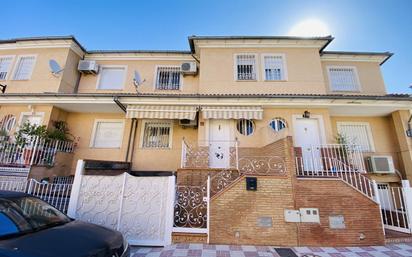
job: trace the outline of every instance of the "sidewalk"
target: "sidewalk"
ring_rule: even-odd
[[[279,253],[275,250],[280,248],[261,246],[219,245],[191,244],[177,244],[165,247],[133,247],[131,257],[183,257],[183,256],[198,257],[256,257],[260,256],[265,257],[291,257],[308,255],[310,256],[333,257],[353,257],[357,256],[366,257],[385,257],[412,256],[412,243],[403,243],[401,244],[392,244],[384,246],[356,247],[300,247],[290,248],[295,254],[290,255]]]

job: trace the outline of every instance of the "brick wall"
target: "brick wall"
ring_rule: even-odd
[[[337,246],[360,245],[379,245],[384,244],[384,238],[379,208],[377,204],[343,182],[339,180],[329,180],[299,179],[295,182],[296,202],[296,208],[319,208],[320,218],[320,224],[310,223],[299,223],[299,244],[310,246]],[[346,229],[333,229],[329,228],[329,215],[343,215]],[[364,241],[359,239],[361,233],[365,235]]]
[[[215,198],[211,200],[210,207],[210,243],[227,244],[244,244],[267,245],[297,245],[297,235],[296,224],[288,223],[284,222],[284,208],[293,209],[294,205],[291,178],[286,176],[282,178],[278,177],[258,176],[257,187],[257,191],[247,191],[244,177],[238,180]],[[268,217],[272,218],[272,227],[260,227],[257,220],[262,217]]]

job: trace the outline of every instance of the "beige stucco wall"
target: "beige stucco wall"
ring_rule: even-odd
[[[231,93],[238,94],[275,93],[279,94],[284,93],[325,93],[324,79],[322,73],[321,64],[318,49],[312,48],[263,48],[258,49],[230,48],[205,48],[200,51],[201,66],[200,69],[200,84],[199,89],[200,93]],[[287,81],[264,81],[263,72],[262,58],[261,54],[285,54],[287,70]],[[256,61],[257,65],[258,77],[257,81],[235,81],[235,54],[245,53],[258,54]]]
[[[350,94],[360,94],[358,93],[364,94],[379,95],[386,94],[386,90],[379,63],[377,62],[370,62],[362,61],[364,62],[334,61],[322,61],[322,70],[325,82],[326,88],[326,93],[335,93],[331,89],[328,76],[327,67],[330,66],[348,66],[355,67],[357,71],[359,79],[360,85],[360,91],[356,92],[343,92]],[[341,92],[335,92],[338,93],[343,93]]]
[[[198,90],[198,76],[182,76],[182,83],[181,90],[155,90],[156,68],[157,66],[168,65],[179,66],[183,63],[188,61],[160,60],[97,60],[98,64],[102,66],[106,65],[110,66],[111,65],[126,66],[126,74],[122,90],[105,90],[97,89],[99,76],[99,74],[95,75],[82,75],[80,80],[79,93],[122,93],[126,92],[131,93],[136,93],[136,89],[133,82],[134,76],[134,72],[138,71],[142,80],[146,80],[143,84],[139,86],[138,91],[141,93],[168,93],[166,94],[175,93],[196,93]],[[93,55],[88,55],[88,59],[93,59]]]
[[[34,93],[55,92],[59,92],[63,77],[65,77],[63,84],[64,92],[68,91],[68,86],[66,85],[72,84],[70,76],[66,75],[53,75],[50,71],[49,64],[49,60],[53,59],[57,61],[61,67],[66,69],[61,73],[72,71],[74,63],[73,61],[66,63],[69,53],[69,48],[24,48],[20,49],[15,49],[5,50],[7,49],[0,50],[0,56],[7,55],[14,56],[10,71],[5,81],[1,81],[2,83],[7,84],[7,93]],[[17,62],[18,57],[24,55],[35,55],[36,59],[30,80],[13,80],[13,77]],[[70,59],[73,59],[73,53],[70,54]]]

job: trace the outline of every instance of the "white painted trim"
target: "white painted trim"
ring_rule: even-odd
[[[167,207],[166,205],[165,221],[164,242],[165,246],[168,245],[172,244],[172,234],[174,222],[174,214],[175,192],[175,186],[176,180],[175,182],[176,177],[173,175],[168,178],[168,188],[167,192],[166,201]]]
[[[362,91],[362,87],[360,81],[357,68],[356,66],[352,66],[334,65],[327,65],[326,67],[330,91],[335,92],[360,92]],[[333,88],[331,81],[330,69],[333,69],[331,68],[341,69],[339,68],[348,69],[353,69],[354,72],[357,85],[357,90],[337,90]]]
[[[179,89],[177,90],[171,90],[157,89],[156,87],[157,81],[157,77],[158,69],[163,67],[170,68],[179,68],[180,70],[180,66],[178,65],[155,65],[155,69],[153,83],[153,89],[154,91],[163,92],[179,92],[183,90],[184,83],[183,82],[183,76],[181,72],[179,74],[180,78],[179,79],[180,84],[179,85]]]
[[[179,61],[183,62],[194,61],[193,57],[186,55],[179,56],[169,55],[146,54],[135,54],[132,53],[128,54],[86,54],[85,60],[109,61],[120,61],[118,60],[127,61],[131,61],[129,60],[138,61]]]
[[[139,142],[139,148],[143,149],[152,150],[167,150],[172,149],[173,135],[174,120],[158,119],[143,119],[141,123],[141,128]],[[169,143],[169,147],[165,148],[147,147],[143,147],[144,132],[145,130],[146,123],[155,122],[160,122],[158,121],[171,124],[170,125]]]
[[[262,53],[261,56],[261,67],[262,77],[262,81],[269,82],[283,82],[288,81],[287,63],[286,58],[286,54],[282,53]],[[282,59],[283,64],[282,75],[282,79],[280,80],[268,80],[266,79],[265,68],[265,57],[281,57]]]
[[[189,228],[177,227],[173,227],[173,232],[180,233],[184,233],[201,234],[206,234],[208,233],[208,229],[206,228]]]
[[[212,39],[208,40],[198,40],[194,39],[195,48],[286,48],[316,48],[318,49],[325,45],[328,41],[327,39],[323,40],[307,39],[308,40],[296,39],[258,39],[254,40],[250,39],[245,40],[241,39],[215,40]]]
[[[366,151],[369,152],[375,152],[375,147],[374,140],[370,124],[369,122],[360,122],[342,121],[338,121],[337,123],[336,121],[337,129],[337,130],[340,134],[340,127],[343,125],[361,125],[366,126],[367,134],[370,147],[370,151]]]
[[[260,68],[259,61],[259,55],[256,53],[245,52],[243,53],[235,53],[233,56],[233,77],[235,82],[254,82],[259,81],[259,72]],[[239,55],[253,55],[255,58],[255,69],[256,79],[254,80],[238,80],[237,68],[237,56],[241,56]]]
[[[77,218],[76,214],[77,208],[77,204],[80,193],[83,175],[84,168],[85,164],[85,161],[81,159],[80,158],[77,162],[76,168],[75,175],[70,196],[68,208],[67,215],[72,218]]]
[[[15,61],[16,55],[0,55],[0,59],[5,58],[12,58],[9,66],[7,69],[7,73],[5,79],[3,80],[0,79],[0,81],[4,81],[9,80],[10,77],[12,72],[12,68],[14,67],[14,63]]]
[[[320,144],[326,144],[326,134],[325,129],[324,120],[322,115],[312,114],[310,114],[310,118],[308,119],[315,119],[318,121],[318,125],[320,134]],[[294,137],[296,132],[296,127],[297,119],[303,119],[302,116],[302,114],[294,114],[292,115],[293,133]],[[297,146],[295,145],[296,143],[294,139],[294,141],[294,146]]]
[[[84,53],[83,51],[74,41],[70,40],[66,40],[62,39],[63,40],[52,40],[48,41],[44,40],[36,41],[37,40],[29,41],[21,41],[14,43],[0,44],[0,50],[11,50],[32,49],[42,49],[49,48],[53,49],[60,48],[69,48],[75,52],[75,53],[81,57],[85,54]]]
[[[13,72],[13,74],[10,80],[19,81],[26,81],[30,80],[33,72],[35,68],[37,60],[37,54],[31,54],[27,55],[18,55],[17,60],[14,65]],[[33,65],[29,75],[28,79],[15,79],[15,77],[19,63],[22,57],[34,57]]]
[[[40,116],[42,117],[41,124],[42,125],[44,121],[45,112],[21,112],[20,115],[18,124],[19,126],[23,125],[22,122],[24,116]]]
[[[124,90],[127,77],[128,66],[126,65],[102,65],[98,68],[100,69],[97,79],[96,85],[96,89],[99,91],[119,91]],[[121,86],[121,88],[113,89],[103,89],[99,88],[99,84],[101,79],[102,71],[105,68],[122,68],[123,70],[123,80]]]
[[[89,148],[100,149],[121,149],[123,144],[124,135],[125,121],[124,119],[95,119],[89,145]],[[120,146],[118,147],[98,147],[94,146],[95,142],[96,131],[98,123],[106,123],[104,122],[122,123],[122,129],[121,127],[122,132],[122,136],[120,140]]]
[[[381,63],[388,57],[385,55],[378,56],[374,55],[357,55],[337,54],[333,54],[323,53],[320,57],[322,62],[334,61],[343,62],[370,62]]]

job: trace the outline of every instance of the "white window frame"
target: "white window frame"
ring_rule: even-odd
[[[44,118],[45,114],[45,112],[21,112],[20,115],[18,125],[19,123],[19,126],[23,125],[22,123],[24,116],[41,116],[41,120],[42,119],[40,123],[41,123],[40,126],[43,125]]]
[[[141,127],[140,138],[139,147],[143,149],[152,150],[167,150],[172,149],[173,136],[173,132],[174,122],[173,120],[153,119],[149,119],[151,120],[143,120],[141,123]],[[168,123],[170,124],[169,143],[168,141],[169,146],[164,148],[152,147],[144,147],[143,143],[145,130],[146,124],[153,122],[161,122]]]
[[[286,59],[286,55],[282,53],[264,53],[262,54],[261,55],[261,64],[262,68],[261,69],[263,81],[268,82],[281,82],[288,81],[287,63]],[[266,79],[265,66],[265,57],[281,57],[282,59],[283,70],[282,71],[282,79],[280,80],[268,80]]]
[[[349,122],[343,121],[341,121],[336,123],[337,125],[337,131],[339,134],[340,128],[340,126],[345,125],[359,125],[366,126],[368,140],[370,148],[370,150],[369,151],[365,151],[361,150],[364,152],[375,152],[375,149],[374,140],[371,127],[369,122],[355,122],[347,121]]]
[[[124,90],[127,74],[128,66],[126,65],[101,65],[100,68],[101,69],[98,75],[96,86],[96,89],[99,90],[108,91],[106,90],[113,91],[117,91]],[[99,86],[102,74],[102,70],[105,68],[123,68],[124,70],[123,80],[121,84],[121,88],[107,89],[103,89],[99,88]]]
[[[125,120],[123,119],[95,119],[89,145],[90,148],[99,149],[121,149],[123,145],[124,136]],[[111,122],[122,123],[122,129],[121,127],[122,132],[122,136],[120,140],[120,144],[119,147],[96,147],[95,144],[95,138],[97,130],[98,123],[104,123]]]
[[[179,68],[180,70],[180,66],[178,65],[156,65],[155,68],[153,83],[153,89],[156,91],[181,91],[183,88],[183,76],[181,72],[179,80],[180,84],[179,85],[179,89],[157,89],[157,75],[159,68],[164,68],[162,67],[169,68]]]
[[[10,76],[12,72],[12,68],[13,68],[16,55],[0,55],[0,59],[5,58],[11,58],[11,61],[9,67],[8,67],[6,76],[4,80],[1,80],[0,78],[0,81],[4,81],[9,80]]]
[[[11,80],[20,81],[26,81],[31,79],[32,75],[36,65],[37,59],[37,54],[33,54],[29,55],[20,55],[17,57],[17,61],[14,63],[13,74]],[[25,57],[34,57],[33,65],[28,78],[26,79],[15,79],[15,78],[17,71],[18,65],[21,59]]]
[[[326,66],[328,77],[329,83],[329,87],[332,92],[361,92],[362,90],[357,68],[356,66],[351,66],[333,65],[330,65]],[[357,84],[357,89],[355,90],[346,90],[334,89],[332,84],[330,70],[333,69],[353,69],[355,75],[355,79]]]
[[[259,81],[259,68],[260,70],[259,63],[259,58],[258,60],[259,55],[255,53],[250,53],[244,52],[246,53],[235,53],[233,57],[233,73],[234,81],[239,82],[252,82]],[[237,61],[237,57],[243,55],[253,55],[255,58],[255,73],[256,79],[252,80],[238,80],[237,65],[238,67]]]

